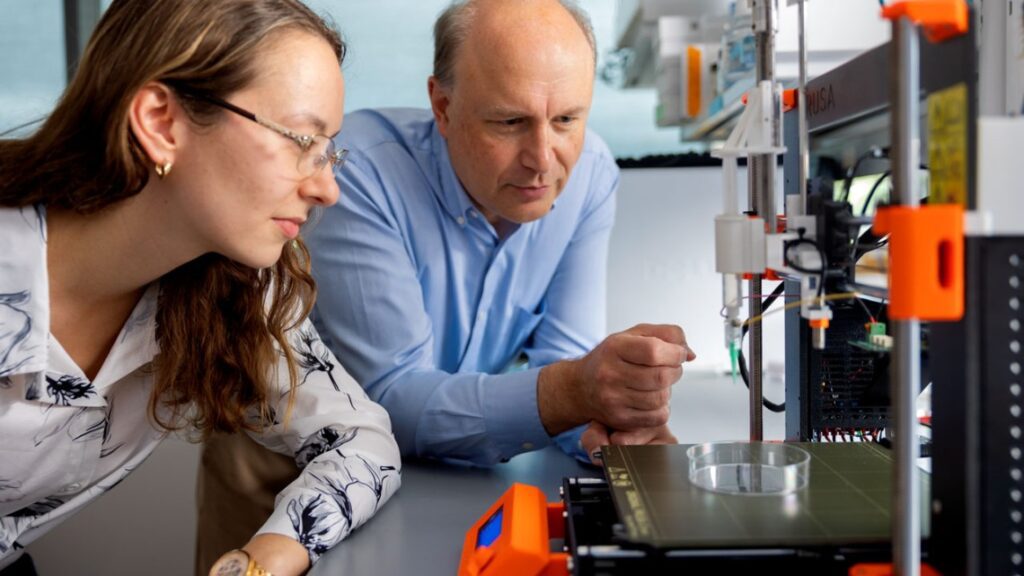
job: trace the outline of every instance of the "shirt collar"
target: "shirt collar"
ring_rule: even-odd
[[[431,147],[436,158],[439,172],[440,187],[436,192],[440,202],[447,212],[460,226],[464,226],[472,217],[470,213],[475,212],[482,217],[458,178],[452,165],[446,140],[439,132],[434,121],[431,131]],[[520,229],[522,225],[507,221],[501,232],[487,222],[483,223],[495,238],[507,238]]]
[[[436,158],[439,172],[440,188],[437,192],[440,201],[450,216],[458,221],[462,218],[460,223],[464,223],[469,211],[474,208],[472,201],[459,180],[452,165],[446,139],[440,134],[435,122],[431,131],[431,147]]]
[[[151,361],[159,351],[155,334],[155,317],[160,283],[155,282],[148,287],[125,323],[94,382],[89,383],[58,344],[54,350],[49,344],[49,292],[47,271],[46,230],[45,209],[38,206],[0,209],[0,380],[24,374],[36,383],[28,393],[36,399],[69,405],[102,405],[101,390]],[[44,376],[57,382],[60,378],[81,380],[76,390],[86,385],[97,394],[53,394],[60,386],[47,386],[40,379]]]
[[[118,381],[138,369],[153,361],[159,350],[156,339],[156,315],[159,292],[159,282],[153,282],[147,288],[123,326],[115,342],[95,379],[98,388],[102,389]]]
[[[49,327],[49,295],[47,269],[45,211],[40,205],[26,207],[0,209],[0,377],[44,371],[48,364],[47,340]]]

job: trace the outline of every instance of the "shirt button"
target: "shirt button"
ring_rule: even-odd
[[[471,218],[476,218],[478,215],[476,211],[475,210],[471,210],[470,209],[469,214]]]
[[[460,216],[456,219],[457,222],[460,226],[464,226],[466,222],[465,218],[461,216]]]
[[[525,442],[521,445],[523,449],[528,451],[534,449],[534,444],[530,442]]]

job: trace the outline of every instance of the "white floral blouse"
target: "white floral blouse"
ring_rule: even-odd
[[[94,380],[89,380],[49,332],[49,313],[45,219],[43,209],[29,207],[20,209],[0,208],[0,570],[22,555],[22,548],[118,483],[144,461],[165,436],[147,417],[147,403],[154,383],[150,364],[159,350],[154,334],[158,285],[150,286],[131,314]],[[369,399],[321,341],[308,320],[289,336],[301,366],[294,410],[286,428],[280,422],[254,439],[274,451],[292,455],[304,472],[279,495],[274,512],[259,532],[288,535],[305,545],[313,561],[373,515],[400,485],[400,457],[386,411]],[[282,356],[276,413],[283,416],[287,401],[288,379]]]

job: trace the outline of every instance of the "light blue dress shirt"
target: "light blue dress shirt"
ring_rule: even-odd
[[[342,197],[306,237],[313,256],[313,272],[320,287],[313,319],[323,339],[372,398],[388,409],[402,454],[489,466],[525,451],[541,448],[552,441],[541,423],[537,403],[537,378],[541,366],[586,354],[605,337],[607,248],[614,217],[619,171],[608,148],[596,134],[587,132],[583,151],[552,211],[538,220],[517,226],[502,238],[474,206],[452,168],[445,139],[439,134],[429,109],[364,110],[347,115],[338,145],[350,150],[347,163],[337,175]],[[580,427],[555,439],[568,452],[578,456]],[[528,361],[524,370],[509,370],[523,354]]]

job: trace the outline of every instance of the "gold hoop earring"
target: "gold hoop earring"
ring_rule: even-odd
[[[161,179],[165,177],[170,173],[173,166],[172,162],[165,162],[164,164],[155,166],[155,170],[157,175]]]

